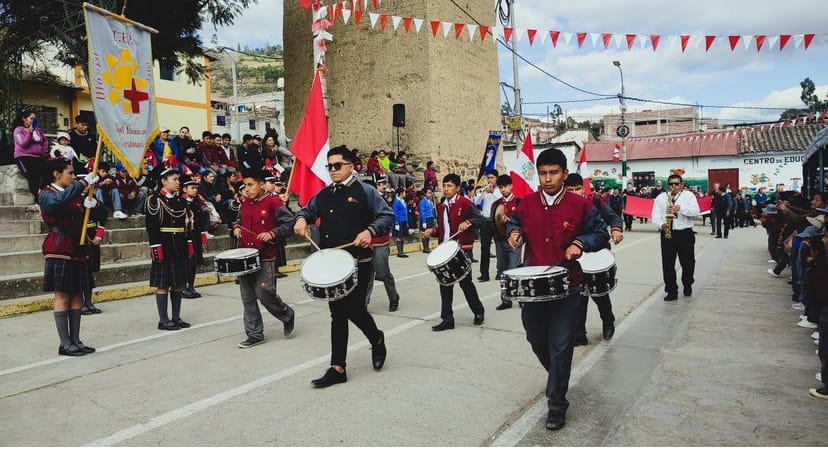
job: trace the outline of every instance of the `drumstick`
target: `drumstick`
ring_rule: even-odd
[[[461,233],[461,231],[458,231],[452,235],[448,238],[448,240],[452,240],[455,237]]]
[[[248,229],[240,225],[236,225],[236,227],[240,228],[241,230],[253,235],[253,236],[258,237],[258,234],[260,233],[255,233],[255,232]],[[266,242],[270,242],[274,239],[269,239],[268,241],[264,241]]]
[[[355,246],[356,245],[356,241],[352,241],[352,242],[344,244],[334,247],[334,249],[343,249],[351,246]]]
[[[319,252],[321,249],[313,240],[310,235],[306,233],[305,236],[305,237]]]

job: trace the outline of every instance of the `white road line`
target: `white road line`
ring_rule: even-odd
[[[329,363],[330,354],[325,354],[316,358],[237,387],[159,415],[143,423],[139,423],[106,437],[95,440],[85,445],[91,447],[106,447],[113,446],[165,425],[188,417],[196,413],[210,408],[233,398],[314,367]],[[440,315],[439,310],[420,319],[413,320],[399,326],[384,331],[386,337],[392,337],[436,318]],[[347,351],[353,352],[370,345],[366,339],[350,346]],[[500,291],[488,294],[480,300],[486,300],[495,296],[500,297]],[[464,303],[452,306],[456,310],[468,305]]]
[[[234,316],[201,324],[194,325],[190,328],[160,333],[97,348],[97,352],[105,352],[124,347],[165,337],[171,335],[181,334],[198,329],[240,320],[243,316]],[[71,358],[66,356],[59,356],[57,357],[4,370],[0,370],[0,376],[7,375],[39,367],[61,362]],[[421,277],[427,275],[431,275],[431,272],[423,272],[399,278],[394,281],[403,281]],[[314,299],[305,299],[300,301],[289,304],[295,306],[307,304],[313,302],[318,302]]]

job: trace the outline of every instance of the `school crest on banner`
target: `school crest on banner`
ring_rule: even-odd
[[[91,97],[97,122],[97,132],[106,145],[133,176],[138,176],[145,151],[158,133],[153,77],[153,64],[150,33],[140,25],[122,19],[118,16],[84,4],[84,9],[89,51],[89,64],[88,69]]]

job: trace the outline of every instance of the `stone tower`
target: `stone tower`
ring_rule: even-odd
[[[331,147],[343,144],[359,149],[365,159],[373,148],[394,151],[395,130],[392,126],[392,105],[399,103],[406,105],[406,127],[401,129],[401,149],[423,166],[428,159],[436,162],[442,174],[452,171],[474,175],[484,152],[488,130],[500,130],[500,106],[496,43],[491,40],[470,42],[467,30],[456,40],[453,30],[447,39],[443,37],[442,27],[436,39],[432,35],[428,20],[472,22],[463,11],[447,0],[416,0],[382,4],[378,13],[427,19],[419,33],[405,33],[402,23],[395,32],[390,19],[384,32],[378,24],[372,31],[367,10],[359,26],[355,25],[353,15],[346,26],[340,18],[331,30],[335,40],[328,44],[326,83]],[[298,1],[284,1],[285,96],[286,130],[291,138],[298,128],[313,76],[311,30],[311,13],[301,9]],[[492,0],[463,0],[458,3],[483,24],[494,25],[494,9]]]

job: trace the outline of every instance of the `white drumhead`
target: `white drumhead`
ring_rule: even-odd
[[[309,257],[305,259],[301,266],[300,277],[303,281],[316,286],[325,286],[334,285],[342,282],[352,275],[355,265],[353,256],[349,252],[339,249],[325,249],[313,253]]]
[[[220,253],[215,256],[216,259],[231,259],[246,258],[251,256],[255,256],[259,253],[257,249],[249,248],[238,248],[225,251]]]
[[[457,254],[460,248],[460,244],[456,241],[450,240],[441,244],[432,250],[429,254],[426,261],[427,266],[432,267],[436,267],[446,263]]]
[[[518,279],[529,277],[534,277],[548,275],[555,275],[568,272],[565,268],[558,266],[548,267],[550,266],[527,266],[504,271],[503,274]]]
[[[602,272],[611,268],[615,263],[615,259],[613,253],[607,249],[603,249],[596,252],[585,253],[577,260],[580,262],[583,272],[588,273]]]

